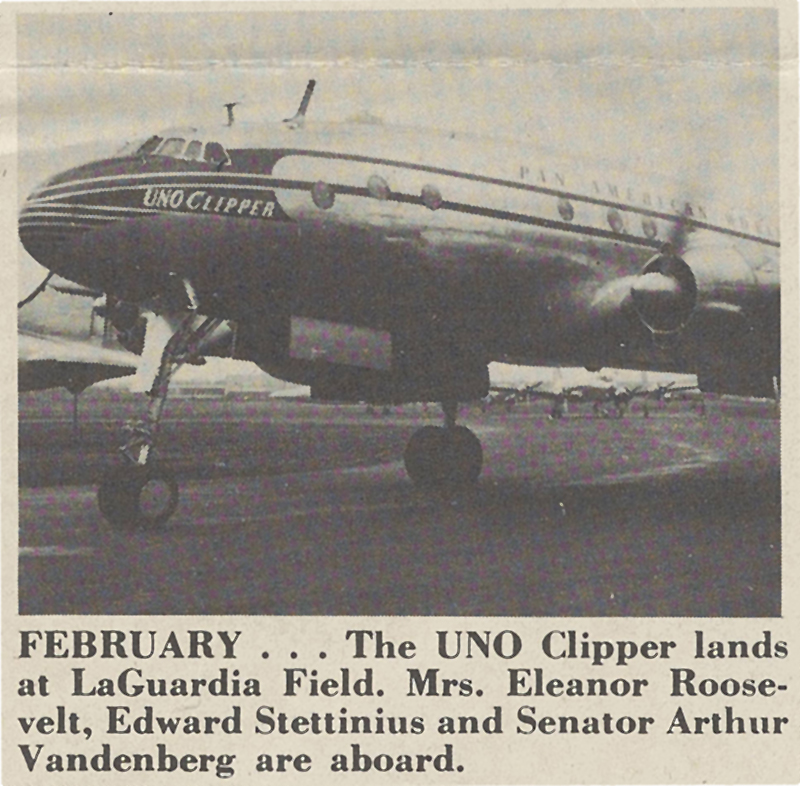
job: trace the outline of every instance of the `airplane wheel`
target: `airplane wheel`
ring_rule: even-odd
[[[474,433],[464,426],[457,426],[445,434],[445,460],[442,468],[445,475],[445,481],[457,485],[467,484],[471,485],[478,481],[482,468],[483,456],[481,443]]]
[[[407,446],[404,456],[406,471],[415,483],[425,486],[457,485],[472,484],[476,482],[482,469],[482,448],[477,437],[467,427],[457,426],[449,430],[440,427],[425,426],[413,434]]]
[[[435,485],[437,481],[437,476],[440,472],[444,449],[444,429],[436,426],[424,426],[416,431],[411,437],[404,452],[404,462],[407,473],[414,482],[420,485]]]
[[[172,473],[165,468],[154,465],[144,466],[120,466],[112,468],[104,477],[98,488],[98,505],[102,514],[112,527],[119,529],[158,529],[171,517],[178,505],[179,494],[178,485]]]

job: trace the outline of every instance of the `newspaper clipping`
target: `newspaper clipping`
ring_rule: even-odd
[[[768,3],[591,6],[256,3],[23,3],[0,6],[3,282],[2,560],[3,784],[285,782],[513,784],[556,783],[797,783],[800,777],[797,485],[798,479],[798,131],[797,4]]]

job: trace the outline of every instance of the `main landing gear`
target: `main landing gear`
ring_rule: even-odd
[[[409,441],[404,454],[405,469],[414,482],[422,486],[460,486],[474,484],[480,475],[483,458],[481,444],[477,437],[466,427],[456,425],[457,403],[453,401],[446,401],[442,403],[445,419],[444,427],[425,426],[414,433]]]
[[[98,503],[102,514],[113,527],[123,529],[154,529],[164,524],[177,508],[179,494],[177,481],[169,469],[153,461],[154,445],[170,382],[175,372],[189,359],[196,356],[201,343],[223,322],[219,318],[206,318],[195,328],[196,314],[192,312],[183,318],[179,326],[164,345],[155,379],[148,393],[150,399],[145,420],[127,426],[128,438],[121,451],[125,463],[109,470],[98,488]],[[456,425],[457,401],[449,400],[442,403],[445,420],[444,427],[426,426],[416,432],[409,441],[404,455],[407,472],[413,481],[422,486],[458,487],[474,483],[480,475],[483,458],[480,442],[469,429]]]
[[[153,461],[153,447],[171,379],[176,371],[189,359],[196,356],[199,345],[223,322],[217,318],[206,318],[195,328],[196,313],[192,310],[182,320],[163,348],[157,374],[148,395],[150,399],[145,419],[125,427],[129,438],[120,450],[125,463],[108,470],[98,489],[98,503],[101,513],[112,526],[118,528],[156,528],[164,524],[174,512],[178,503],[178,484],[172,473],[165,467]]]

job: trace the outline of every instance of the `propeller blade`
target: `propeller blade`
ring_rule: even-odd
[[[694,231],[693,212],[691,205],[687,202],[684,207],[668,236],[667,240],[674,252],[680,255],[685,250],[688,243],[688,235]]]
[[[76,285],[52,284],[50,288],[60,293],[74,296],[98,298],[102,296],[103,292],[100,290],[92,289]]]
[[[49,281],[53,277],[54,273],[50,271],[41,283],[25,298],[23,300],[18,302],[18,309],[22,308],[33,300],[46,289]]]

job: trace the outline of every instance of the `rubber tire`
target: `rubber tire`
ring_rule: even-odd
[[[423,486],[433,486],[438,484],[444,455],[444,428],[435,426],[424,426],[416,431],[411,437],[404,452],[404,462],[407,473],[414,483]]]
[[[476,482],[482,469],[483,457],[482,447],[478,439],[470,430],[463,426],[457,426],[448,430],[441,427],[425,426],[413,434],[405,450],[404,459],[406,470],[412,481],[422,486],[452,486],[471,485]]]
[[[111,526],[116,529],[142,529],[149,530],[161,528],[176,510],[179,499],[179,489],[175,477],[167,468],[156,465],[145,466],[117,466],[108,471],[99,486],[97,495],[100,512]],[[169,494],[168,503],[154,512],[142,507],[142,494],[147,484],[153,481],[157,481],[165,485]]]
[[[457,426],[445,433],[445,460],[443,466],[445,484],[454,485],[475,485],[481,473],[483,461],[483,453],[480,441],[473,432],[463,426]]]

